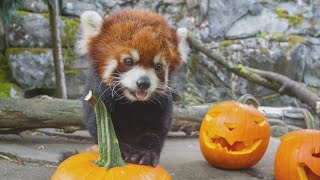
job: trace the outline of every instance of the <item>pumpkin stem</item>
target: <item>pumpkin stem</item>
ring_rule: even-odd
[[[98,138],[99,154],[99,158],[95,163],[100,166],[107,167],[105,168],[110,168],[118,166],[125,166],[126,164],[124,160],[122,158],[119,146],[119,143],[112,123],[111,118],[106,108],[104,103],[94,95],[92,95],[92,91],[89,91],[88,95],[84,99],[89,102],[94,109],[94,110],[96,114],[97,128]]]
[[[244,94],[246,95],[242,95],[238,100],[238,102],[245,104],[255,106],[253,107],[258,108],[260,105],[258,101],[253,95],[249,94]]]

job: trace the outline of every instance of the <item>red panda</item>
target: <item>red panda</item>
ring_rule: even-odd
[[[81,16],[81,25],[82,31],[80,39],[78,43],[78,53],[85,56],[90,63],[90,69],[87,78],[84,95],[91,90],[103,100],[109,110],[119,142],[121,152],[126,162],[156,166],[159,161],[161,150],[163,146],[164,140],[170,128],[172,112],[172,89],[169,85],[173,72],[177,70],[183,61],[187,61],[188,49],[186,38],[187,30],[183,28],[175,29],[169,26],[163,17],[156,13],[140,10],[126,9],[117,12],[105,18],[103,18],[95,12],[90,11],[84,12]],[[84,121],[90,133],[97,144],[97,136],[95,118],[93,110],[87,102],[83,102],[84,108]]]

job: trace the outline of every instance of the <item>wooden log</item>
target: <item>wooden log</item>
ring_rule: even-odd
[[[82,105],[80,100],[72,100],[40,98],[28,99],[15,99],[7,98],[5,99],[0,99],[0,127],[4,132],[9,131],[13,131],[14,129],[21,130],[41,128],[61,128],[68,131],[84,128],[84,126],[81,121],[82,117]]]
[[[48,128],[59,128],[63,129],[67,132],[72,132],[76,130],[85,128],[82,122],[82,104],[80,100],[70,100],[60,99],[44,98],[22,99],[15,99],[8,98],[4,99],[0,99],[0,133],[18,133],[27,129]],[[181,130],[184,131],[188,131],[193,128],[186,124],[186,121],[191,121],[194,126],[198,127],[207,111],[212,105],[209,104],[205,105],[181,107],[174,106],[173,116],[174,122],[172,130],[177,131]],[[304,119],[303,118],[303,113],[297,108],[288,107],[280,108],[260,107],[259,110],[265,113],[270,119],[278,119],[284,122],[285,124],[297,126],[303,128],[307,127]],[[292,113],[286,116],[286,112],[294,112],[295,115]],[[178,128],[179,124],[184,127]]]

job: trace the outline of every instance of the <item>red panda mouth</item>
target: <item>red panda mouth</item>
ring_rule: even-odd
[[[147,92],[143,90],[136,90],[134,91],[129,91],[131,95],[138,99],[138,100],[142,100],[147,96]]]

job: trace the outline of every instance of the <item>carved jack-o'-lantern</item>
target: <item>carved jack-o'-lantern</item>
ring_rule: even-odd
[[[201,151],[206,160],[211,164],[217,167],[229,169],[238,169],[251,167],[257,163],[263,156],[268,146],[270,135],[270,129],[269,124],[264,114],[259,111],[254,107],[234,101],[225,101],[213,106],[206,114],[201,125],[199,138]]]
[[[295,180],[320,180],[320,130],[303,129],[305,130],[300,130],[291,132],[286,135],[281,139],[281,143],[276,154],[275,161],[275,175],[277,180],[288,180],[286,179]]]

